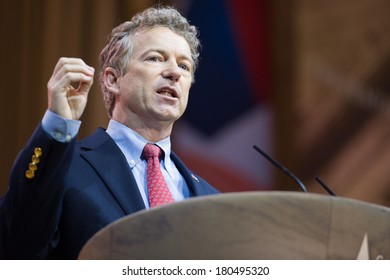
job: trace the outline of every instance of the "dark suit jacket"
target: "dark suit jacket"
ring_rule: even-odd
[[[135,180],[123,154],[109,135],[101,128],[90,136],[79,142],[59,143],[44,131],[39,125],[25,148],[21,152],[16,160],[11,172],[9,190],[0,202],[0,257],[6,259],[76,259],[82,247],[93,234],[110,223],[124,216],[145,208]],[[188,184],[191,196],[198,196],[218,193],[218,191],[201,178],[192,174],[178,157],[172,152],[172,159]],[[34,178],[30,179],[26,178],[25,172],[31,159],[35,147],[40,147],[43,152]]]

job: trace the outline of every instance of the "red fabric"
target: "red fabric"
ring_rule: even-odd
[[[227,4],[229,8],[228,10],[233,24],[232,25],[233,30],[247,75],[257,101],[266,102],[270,100],[271,83],[270,82],[270,65],[269,58],[271,54],[270,50],[269,21],[269,15],[271,11],[271,0],[228,0]]]

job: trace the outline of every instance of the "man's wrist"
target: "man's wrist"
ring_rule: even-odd
[[[49,134],[56,140],[63,143],[68,142],[75,138],[79,130],[82,121],[76,120],[63,118],[63,117],[49,110],[47,110],[42,120],[42,126],[45,131]]]

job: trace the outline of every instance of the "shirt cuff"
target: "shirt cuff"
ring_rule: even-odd
[[[81,121],[77,120],[63,118],[63,117],[57,114],[50,111],[51,110],[46,110],[45,114],[42,120],[42,126],[45,131],[49,134],[56,140],[63,143],[71,141],[77,134],[81,125]]]

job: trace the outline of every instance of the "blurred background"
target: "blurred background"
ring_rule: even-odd
[[[184,160],[189,167],[222,191],[283,190],[300,191],[295,182],[268,162],[252,148],[257,145],[288,168],[302,180],[310,192],[326,194],[314,178],[319,177],[339,196],[390,206],[390,35],[390,0],[210,0],[206,1],[184,0],[159,1],[141,0],[6,0],[0,2],[1,23],[0,68],[1,90],[0,115],[2,158],[0,172],[0,195],[8,189],[8,175],[15,158],[41,119],[47,107],[46,85],[59,58],[63,56],[81,58],[88,64],[97,68],[98,57],[113,27],[129,19],[137,12],[158,2],[176,7],[199,29],[202,46],[200,65],[190,96],[189,107],[183,118],[175,125],[172,137],[173,148]],[[108,120],[103,104],[98,83],[95,78],[79,137],[92,133],[99,126],[106,127]]]

